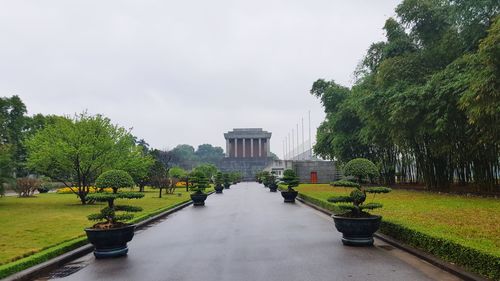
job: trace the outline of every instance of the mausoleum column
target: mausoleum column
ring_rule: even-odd
[[[270,139],[268,139],[270,138],[266,139],[267,149],[266,148],[267,157],[270,157],[271,153],[270,155]]]
[[[247,139],[243,138],[242,143],[243,148],[242,151],[242,157],[245,158],[246,156],[246,140]]]
[[[251,156],[249,156],[253,158],[254,157],[253,148],[254,147],[253,138],[251,138],[250,141],[250,148],[251,146],[250,150]]]
[[[235,152],[234,157],[237,158],[238,156],[237,147],[238,149],[237,144],[237,140],[239,139],[235,138],[234,139],[234,144]]]
[[[230,155],[230,148],[229,139],[226,139],[226,157],[229,157]]]
[[[259,138],[258,141],[259,147],[258,145],[259,149],[259,157],[262,157],[262,149],[261,138]]]

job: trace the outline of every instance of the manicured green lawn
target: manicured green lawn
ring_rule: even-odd
[[[49,193],[30,198],[6,197],[0,198],[0,265],[40,251],[44,249],[81,236],[85,236],[83,228],[91,226],[93,222],[87,221],[86,215],[97,212],[104,206],[103,204],[87,205],[81,205],[75,194],[63,194]],[[134,214],[136,218],[158,210],[167,208],[189,200],[189,195],[184,188],[177,188],[173,195],[163,195],[163,198],[158,198],[158,190],[146,189],[146,196],[141,199],[128,200],[127,204],[143,207],[144,211]],[[118,203],[126,200],[119,200]]]
[[[382,215],[385,221],[393,222],[438,238],[442,238],[500,257],[500,200],[493,198],[467,197],[458,195],[440,194],[417,191],[394,190],[390,193],[376,195],[374,202],[382,203],[385,207],[370,212]],[[346,195],[353,189],[338,187],[333,187],[326,184],[304,184],[297,188],[298,192],[324,201],[334,195]],[[372,201],[373,195],[368,195],[367,202]]]

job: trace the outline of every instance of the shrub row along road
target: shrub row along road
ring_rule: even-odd
[[[224,194],[212,194],[207,200],[205,208],[189,206],[150,228],[138,232],[129,246],[130,250],[127,257],[109,260],[95,260],[92,255],[88,255],[52,273],[52,278],[60,277],[80,268],[82,269],[59,280],[179,280],[264,281],[345,280],[460,280],[455,277],[420,260],[376,240],[376,247],[366,248],[347,247],[342,245],[339,234],[334,228],[332,219],[300,203],[286,205],[279,193],[272,193],[256,183],[241,183],[228,190],[224,190]]]

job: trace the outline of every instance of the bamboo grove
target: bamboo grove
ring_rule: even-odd
[[[469,185],[487,192],[499,190],[500,78],[500,2],[492,0],[405,0],[396,9],[396,17],[387,19],[384,28],[387,39],[383,42],[373,43],[356,69],[354,85],[350,88],[322,79],[315,81],[310,93],[319,98],[324,106],[326,117],[317,132],[317,142],[314,148],[315,153],[324,158],[338,160],[341,164],[357,157],[364,157],[376,162],[381,171],[381,180],[387,184],[402,183],[424,183],[430,190],[446,190],[453,184]]]

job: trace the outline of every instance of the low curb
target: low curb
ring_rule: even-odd
[[[63,254],[44,262],[11,275],[1,280],[2,281],[28,281],[47,274],[56,269],[71,261],[79,258],[87,254],[91,253],[94,249],[93,245],[87,244],[78,248]],[[135,224],[136,226],[136,230],[140,230],[146,227],[152,223],[158,220],[174,213],[194,203],[190,200],[149,218]],[[209,196],[215,191],[208,193]]]
[[[423,260],[460,278],[467,281],[489,281],[483,277],[473,273],[465,271],[465,270],[455,265],[443,260],[423,251],[407,245],[386,235],[377,232],[373,236],[393,246],[398,248]],[[314,209],[330,216],[334,213],[328,210],[315,205],[302,198],[298,197],[296,199],[300,202]]]

